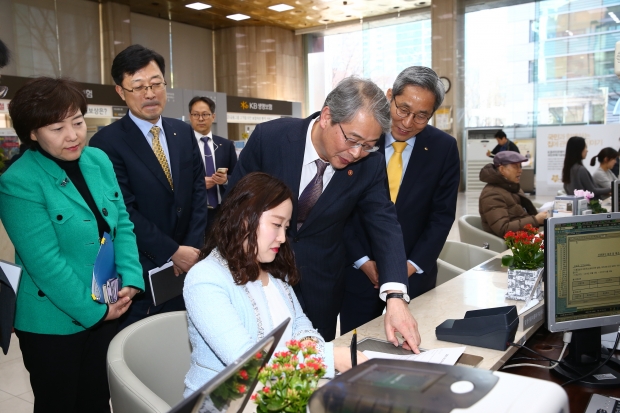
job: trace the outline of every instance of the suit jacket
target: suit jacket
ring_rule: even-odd
[[[303,281],[294,288],[304,310],[317,328],[325,327],[326,319],[335,319],[339,311],[343,292],[343,274],[346,262],[346,253],[343,240],[343,231],[348,218],[357,209],[360,213],[368,233],[373,235],[370,240],[377,257],[377,262],[381,275],[380,283],[391,282],[407,283],[406,264],[401,231],[396,218],[395,209],[389,198],[385,183],[387,178],[384,157],[374,152],[361,160],[335,172],[329,184],[314,206],[302,227],[297,231],[297,206],[307,130],[312,118],[318,117],[318,112],[305,119],[285,118],[258,124],[241,153],[229,185],[233,185],[242,177],[250,172],[259,171],[268,173],[284,181],[293,193],[293,214],[289,229],[289,235],[295,254],[296,263]]]
[[[14,320],[16,299],[15,293],[8,279],[2,269],[0,267],[0,348],[2,348],[5,355],[8,353]]]
[[[0,179],[0,217],[16,250],[16,264],[21,265],[23,269],[18,291],[15,318],[15,328],[23,331],[42,334],[66,335],[83,331],[99,322],[106,312],[106,306],[94,301],[91,297],[92,271],[99,248],[99,235],[95,216],[73,184],[67,180],[67,175],[55,162],[37,151],[28,150]],[[117,272],[122,276],[123,286],[133,286],[144,291],[144,285],[137,256],[136,238],[110,161],[103,152],[92,148],[84,148],[79,161],[80,168],[95,202],[110,228],[110,234],[113,238]]]
[[[194,133],[189,125],[179,120],[168,118],[161,118],[166,137],[170,159],[170,167],[174,185],[174,192],[170,187],[162,168],[141,131],[128,115],[118,121],[104,128],[92,137],[89,145],[102,149],[109,157],[113,164],[131,220],[134,224],[143,275],[147,277],[149,270],[164,265],[182,244],[200,249],[203,245],[207,206],[204,167]],[[147,282],[147,293],[151,290]]]
[[[215,166],[216,172],[218,168],[228,168],[227,174],[229,179],[233,172],[237,161],[237,153],[233,142],[225,138],[216,135],[212,135],[214,146]],[[226,189],[229,185],[218,185],[220,196],[224,197]]]
[[[419,295],[415,283],[422,278],[427,287],[434,288],[437,272],[436,261],[444,245],[455,218],[456,203],[460,178],[460,161],[456,139],[444,132],[429,125],[417,135],[413,151],[404,174],[395,204],[399,223],[401,227],[407,259],[413,262],[423,270],[423,274],[413,275],[410,279],[410,295],[415,296]],[[374,260],[381,255],[371,245],[372,234],[368,232],[359,216],[353,219],[354,226],[348,226],[347,235],[348,262],[352,263],[366,255]],[[385,154],[385,139],[383,136],[378,143],[381,152]],[[355,232],[350,232],[353,227]]]

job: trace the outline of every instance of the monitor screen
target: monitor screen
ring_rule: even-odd
[[[611,196],[612,212],[620,212],[620,179],[611,182]]]
[[[614,324],[620,324],[620,213],[609,213],[579,216],[552,218],[548,219],[545,232],[546,263],[546,280],[545,293],[547,297],[547,313],[548,329],[553,332],[588,328]]]
[[[288,317],[286,320],[269,333],[249,350],[219,373],[202,387],[170,410],[169,413],[237,413],[242,411],[248,402],[253,390],[257,383],[259,371],[270,359],[290,320]]]

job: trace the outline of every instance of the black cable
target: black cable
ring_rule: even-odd
[[[522,348],[531,352],[537,355],[547,361],[555,363],[562,363],[562,361],[560,361],[547,357],[528,347],[527,346],[515,343],[509,343],[510,345],[518,348]]]
[[[602,367],[610,360],[620,341],[620,330],[619,330],[614,344],[607,357],[602,363],[586,374],[574,379],[568,381],[561,385],[562,387],[577,381],[579,381],[591,375],[596,372],[596,371]]]

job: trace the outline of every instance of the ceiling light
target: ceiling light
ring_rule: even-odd
[[[620,20],[616,15],[614,12],[608,12],[608,15],[616,22],[614,23],[620,24]]]
[[[200,2],[196,2],[194,3],[193,3],[185,5],[185,7],[186,7],[197,10],[202,10],[207,9],[213,7],[211,6]]]
[[[237,21],[245,20],[250,18],[251,17],[243,14],[234,14],[232,15],[225,16],[229,19],[231,19]]]
[[[286,4],[278,4],[276,5],[275,5],[268,7],[270,9],[277,12],[281,12],[291,10],[295,8],[291,6]]]

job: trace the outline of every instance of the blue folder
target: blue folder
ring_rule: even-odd
[[[100,248],[94,264],[92,283],[92,298],[100,303],[105,304],[109,303],[114,304],[118,299],[118,292],[122,286],[122,281],[116,270],[114,247],[113,241],[108,233],[104,233],[100,243]]]

